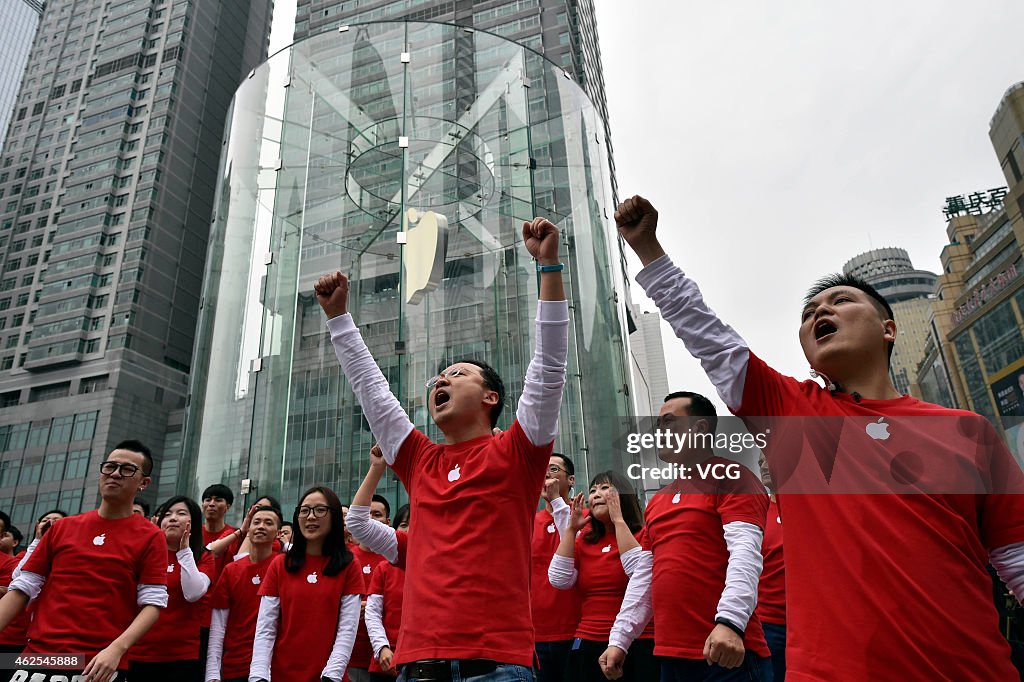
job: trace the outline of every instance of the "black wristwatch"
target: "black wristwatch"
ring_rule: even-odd
[[[727,619],[723,617],[717,617],[714,623],[724,625],[733,631],[737,634],[742,638],[745,636],[744,630],[734,623]]]

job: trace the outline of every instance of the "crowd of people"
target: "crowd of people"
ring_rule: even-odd
[[[597,473],[578,494],[573,455],[554,450],[565,376],[569,321],[556,226],[540,217],[523,225],[524,244],[537,263],[539,291],[534,352],[510,427],[497,429],[506,400],[503,378],[482,358],[455,359],[427,382],[428,410],[444,439],[435,444],[410,421],[369,352],[348,309],[348,281],[340,272],[324,276],[314,286],[339,361],[376,439],[367,475],[347,508],[329,487],[313,486],[297,499],[289,521],[276,498],[259,498],[236,529],[224,521],[235,499],[227,485],[211,485],[198,502],[181,495],[162,502],[154,514],[137,499],[150,483],[154,456],[142,442],[121,441],[100,464],[100,508],[72,517],[56,509],[39,518],[29,545],[21,554],[8,516],[0,514],[0,649],[9,682],[315,681],[494,682],[688,681],[1017,680],[1009,645],[1000,635],[988,569],[991,564],[1014,594],[1024,594],[1024,496],[1004,493],[887,495],[770,494],[781,454],[766,446],[760,477],[744,468],[738,477],[673,479],[643,507],[629,479],[614,470]],[[620,234],[645,265],[637,280],[708,374],[725,404],[738,416],[969,416],[897,394],[888,377],[888,358],[897,332],[892,310],[874,288],[852,277],[818,282],[804,301],[799,336],[806,358],[827,385],[785,377],[773,370],[704,304],[700,291],[666,256],[656,235],[658,214],[647,200],[633,196],[615,212]],[[719,415],[705,395],[680,390],[664,398],[657,427],[715,434]],[[665,461],[685,466],[722,463],[712,449],[696,446],[658,452]],[[375,489],[389,467],[403,483],[411,502],[394,513]]]

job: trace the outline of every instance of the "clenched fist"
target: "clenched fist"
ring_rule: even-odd
[[[536,261],[542,265],[554,265],[559,263],[559,229],[547,219],[538,217],[531,222],[523,222],[523,237],[527,249]]]
[[[347,310],[349,283],[348,279],[340,271],[332,274],[322,276],[313,287],[320,305],[329,319],[345,314]]]
[[[636,253],[645,266],[665,253],[656,236],[658,217],[658,212],[648,200],[638,195],[628,198],[620,204],[614,215],[619,232],[623,238]]]

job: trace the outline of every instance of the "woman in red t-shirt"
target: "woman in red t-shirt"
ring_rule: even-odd
[[[157,622],[129,652],[129,678],[151,682],[202,682],[204,670],[199,660],[201,616],[203,599],[210,587],[215,567],[214,557],[203,546],[201,510],[196,502],[185,496],[176,496],[164,503],[158,511],[158,523],[167,540],[167,580],[168,604],[161,612]]]
[[[607,647],[609,635],[622,602],[631,573],[641,552],[640,535],[644,521],[637,495],[628,480],[612,470],[596,474],[590,484],[588,502],[590,517],[583,516],[583,492],[572,500],[569,523],[549,567],[549,582],[558,589],[578,589],[581,599],[581,617],[568,659],[566,678],[580,682],[606,682],[598,660]],[[645,682],[660,678],[660,664],[653,654],[654,640],[653,626],[649,626],[630,647],[621,679],[627,682]]]
[[[365,588],[362,574],[345,543],[341,504],[336,494],[328,488],[317,486],[303,493],[292,521],[299,531],[288,554],[276,556],[260,589],[261,600],[249,679],[279,682],[307,682],[324,679],[340,682],[348,665],[360,616],[361,595]]]
[[[374,567],[370,583],[364,619],[374,652],[374,656],[369,668],[371,682],[387,682],[394,679],[398,672],[392,663],[400,628],[405,576],[405,570],[383,560]],[[398,509],[393,520],[395,530],[402,533],[409,531],[410,505],[406,504]]]

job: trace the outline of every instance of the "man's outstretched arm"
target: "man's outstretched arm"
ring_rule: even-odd
[[[568,306],[566,302],[561,269],[556,269],[559,265],[559,232],[556,226],[544,218],[537,218],[523,225],[523,235],[526,248],[536,260],[540,275],[540,288],[536,324],[535,351],[526,373],[524,388],[517,407],[517,420],[531,443],[542,446],[553,442],[557,434],[559,411],[564,388],[568,342]]]
[[[640,259],[645,268],[635,278],[657,305],[663,318],[670,324],[689,352],[700,361],[705,372],[730,410],[736,411],[741,405],[748,362],[750,354],[748,346],[735,330],[723,322],[706,305],[696,284],[670,261],[656,235],[658,214],[650,202],[640,196],[634,196],[621,203],[614,215],[620,234]]]
[[[393,464],[399,448],[414,427],[396,397],[392,394],[389,384],[371,355],[360,333],[347,309],[349,285],[348,279],[339,272],[320,277],[315,286],[316,296],[328,319],[327,324],[338,359],[388,464]]]

